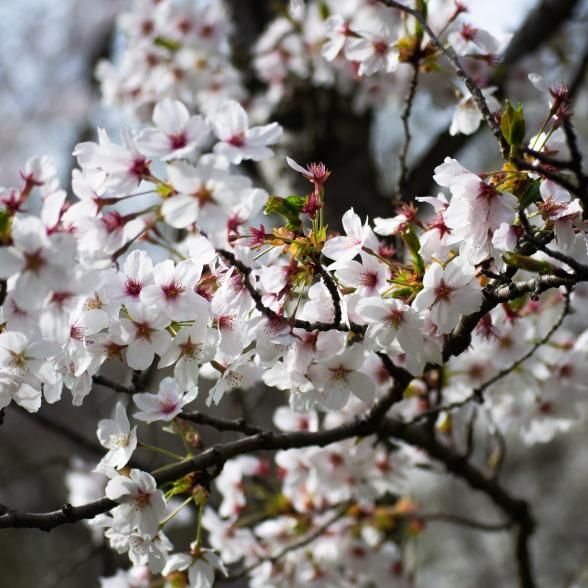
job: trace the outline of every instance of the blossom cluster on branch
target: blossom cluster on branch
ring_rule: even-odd
[[[124,129],[119,142],[99,128],[97,140],[76,145],[71,198],[59,184],[54,164],[44,156],[30,159],[21,170],[22,185],[0,191],[0,408],[17,405],[32,413],[69,391],[77,407],[100,384],[126,396],[96,428],[103,455],[91,474],[73,473],[68,478],[76,504],[47,514],[10,512],[0,515],[0,525],[45,528],[83,519],[119,553],[127,553],[133,566],[101,581],[103,587],[208,587],[221,575],[249,575],[251,586],[413,586],[416,571],[405,555],[406,545],[432,521],[453,517],[431,512],[408,497],[411,480],[437,460],[499,505],[507,522],[491,524],[457,518],[453,521],[491,531],[517,526],[520,586],[534,586],[526,541],[534,528],[525,503],[508,495],[495,480],[504,459],[504,438],[513,432],[526,443],[546,442],[575,425],[587,391],[588,325],[582,320],[587,308],[588,236],[583,218],[588,195],[566,86],[548,88],[537,75],[532,80],[548,100],[543,126],[528,134],[522,107],[500,106],[489,89],[480,89],[459,64],[464,55],[491,67],[504,46],[486,32],[457,22],[465,9],[459,2],[428,18],[425,0],[410,8],[395,2],[299,2],[271,25],[254,49],[254,66],[268,86],[267,95],[243,108],[246,92],[230,60],[230,19],[220,3],[163,2],[140,2],[120,20],[130,42],[118,68],[104,64],[98,69],[108,104],[132,103],[137,113],[152,120],[142,129]],[[362,219],[352,208],[341,217],[342,231],[334,231],[324,220],[332,171],[320,162],[302,166],[288,156],[284,173],[299,174],[311,185],[307,195],[271,196],[248,175],[249,164],[275,158],[284,129],[260,113],[285,95],[287,71],[366,96],[386,94],[395,82],[388,74],[409,66],[428,74],[445,54],[465,85],[450,131],[473,133],[484,119],[497,137],[506,160],[497,169],[474,173],[451,156],[439,162],[433,178],[441,192],[398,206],[389,218]],[[280,432],[214,416],[226,395],[261,384],[284,393],[290,405],[277,408],[273,423]],[[195,512],[196,539],[190,545],[175,545],[164,532],[185,509]],[[200,445],[199,426],[242,434],[244,438],[207,449]],[[153,422],[177,437],[176,451],[146,444],[145,430]],[[470,464],[472,438],[480,433],[488,440],[483,473]],[[117,362],[134,377],[131,387],[107,380],[102,369]],[[161,453],[169,462],[148,473],[136,459],[142,450]],[[207,413],[194,413],[189,407],[204,386]],[[257,450],[276,450],[270,458],[250,455]],[[136,384],[150,370],[147,390]]]

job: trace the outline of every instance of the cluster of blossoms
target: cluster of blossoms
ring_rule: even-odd
[[[23,186],[2,191],[0,277],[5,285],[0,340],[0,396],[4,407],[13,401],[30,411],[60,399],[63,385],[71,390],[74,404],[82,404],[104,362],[121,361],[133,371],[168,368],[157,393],[134,394],[137,421],[171,423],[182,437],[182,410],[197,397],[201,376],[213,380],[205,404],[217,406],[232,389],[247,389],[259,382],[288,392],[291,409],[278,409],[275,425],[285,430],[329,429],[372,406],[393,383],[382,355],[413,378],[409,393],[391,409],[398,419],[411,422],[430,410],[435,393],[441,406],[436,424],[443,435],[457,434],[469,415],[442,410],[444,404],[457,404],[483,388],[481,413],[500,430],[515,429],[527,442],[546,441],[578,419],[574,406],[586,389],[587,332],[561,330],[546,353],[541,349],[571,305],[582,314],[583,293],[514,296],[481,318],[468,351],[444,363],[443,348],[464,317],[480,310],[485,300],[483,289],[493,275],[567,275],[565,260],[588,261],[588,242],[579,201],[558,184],[534,172],[506,169],[479,177],[450,158],[436,168],[435,181],[452,195],[418,199],[434,213],[428,219],[411,206],[401,207],[396,217],[375,219],[374,229],[351,209],[342,216],[342,234],[329,232],[322,219],[329,171],[321,164],[304,168],[288,158],[289,165],[313,184],[309,196],[271,197],[235,169],[239,162],[269,158],[282,129],[276,124],[250,128],[245,111],[235,102],[224,102],[207,117],[192,116],[181,102],[165,99],[155,106],[152,126],[140,132],[124,131],[124,145],[116,144],[101,130],[98,143],[82,143],[74,150],[81,168],[73,173],[74,204],[68,202],[49,160],[32,158],[22,170]],[[389,532],[406,503],[386,513],[377,501],[387,495],[402,496],[407,473],[421,458],[403,446],[385,448],[369,438],[339,442],[324,449],[288,450],[275,455],[276,485],[265,489],[268,502],[278,501],[273,520],[248,526],[240,521],[249,504],[247,477],[268,476],[273,466],[249,456],[229,463],[219,477],[220,517],[207,509],[202,524],[227,565],[240,560],[256,569],[252,586],[325,584],[382,585],[393,561],[396,576],[403,572],[395,535]],[[108,451],[95,470],[109,479],[104,493],[120,506],[95,520],[115,550],[128,553],[135,566],[148,566],[149,574],[184,575],[193,587],[212,585],[215,569],[226,572],[216,554],[202,547],[200,537],[187,553],[169,554],[173,547],[161,530],[168,518],[166,500],[188,491],[202,512],[209,492],[200,484],[177,483],[165,496],[149,473],[128,467],[140,442],[120,402],[114,419],[99,422],[98,439]],[[317,548],[289,552],[286,560],[275,561],[277,545],[284,549],[307,529],[320,528],[340,507],[345,507]],[[532,234],[545,240],[565,262],[550,260],[541,252],[525,257],[518,245]],[[558,133],[531,141],[536,148],[555,152]],[[254,225],[262,209],[276,226]],[[31,214],[35,189],[41,200],[40,216]],[[333,552],[331,538],[347,548]]]
[[[230,43],[232,27],[222,2],[199,2],[196,9],[190,3],[171,0],[137,0],[129,11],[119,17],[119,27],[128,44],[116,65],[104,60],[99,66],[98,73],[106,104],[129,106],[138,117],[145,119],[159,98],[170,96],[205,111],[226,99],[248,99],[248,110],[257,119],[267,119],[281,102],[294,96],[301,80],[319,88],[335,88],[339,94],[351,96],[354,110],[360,112],[373,108],[379,109],[402,94],[397,87],[408,83],[408,69],[399,64],[420,64],[424,71],[435,71],[438,52],[426,34],[409,22],[395,9],[370,0],[332,0],[291,3],[289,10],[272,20],[252,48],[252,66],[264,89],[251,95],[241,82],[238,70],[231,63]],[[430,9],[430,27],[445,34],[449,43],[459,55],[468,59],[468,66],[480,81],[489,79],[492,66],[497,62],[509,39],[506,35],[498,40],[485,30],[470,24],[465,3],[442,0]],[[453,79],[443,94],[435,87],[436,106],[455,106],[450,134],[472,134],[479,128],[482,117],[469,91]],[[497,88],[490,86],[482,90],[492,113],[501,108],[493,94]]]
[[[71,472],[68,479],[75,505],[104,495],[117,506],[91,520],[92,530],[133,563],[130,569],[102,579],[102,588],[209,587],[234,564],[254,587],[323,586],[410,586],[413,578],[405,563],[403,545],[422,530],[426,516],[413,499],[412,477],[430,458],[402,441],[374,435],[339,437],[324,446],[294,445],[266,459],[234,453],[218,461],[219,471],[190,470],[190,461],[204,455],[189,409],[203,387],[205,405],[213,411],[227,394],[262,384],[285,393],[289,404],[275,410],[274,427],[287,433],[329,433],[385,407],[381,416],[408,429],[426,420],[429,433],[454,445],[475,434],[491,440],[490,468],[500,466],[500,437],[513,433],[527,443],[546,442],[579,420],[587,387],[588,327],[582,320],[588,297],[580,282],[588,281],[588,237],[575,187],[543,163],[568,156],[563,125],[570,118],[565,89],[551,90],[547,121],[526,146],[524,113],[508,104],[499,116],[501,132],[510,149],[510,160],[498,171],[477,174],[450,157],[436,167],[434,178],[442,192],[399,207],[391,218],[362,219],[352,208],[343,214],[339,233],[323,221],[330,171],[321,163],[303,167],[288,157],[283,169],[301,174],[312,186],[308,194],[278,197],[255,185],[241,164],[269,160],[284,131],[276,122],[255,126],[239,101],[245,95],[229,57],[230,24],[220,2],[191,2],[141,1],[119,20],[130,41],[118,69],[103,63],[99,70],[107,103],[130,105],[153,123],[141,130],[125,129],[119,144],[100,128],[97,141],[76,145],[71,199],[59,185],[54,165],[46,158],[32,158],[21,171],[22,186],[0,190],[0,409],[15,403],[31,413],[60,400],[64,386],[79,406],[114,363],[137,382],[145,373],[148,390],[130,389],[133,409],[118,401],[112,417],[98,422],[97,437],[106,452],[90,473]],[[289,14],[275,20],[254,48],[256,72],[270,89],[264,99],[273,106],[286,95],[291,74],[343,89],[358,78],[357,108],[378,104],[402,63],[432,68],[439,52],[423,30],[388,6],[366,0],[334,2],[293,2]],[[488,66],[502,50],[501,42],[461,21],[463,5],[442,3],[430,26],[443,31],[456,53]],[[186,507],[194,507],[197,540],[179,552],[163,530]],[[450,132],[474,133],[483,118],[471,96],[462,94]],[[146,444],[143,436],[149,423],[161,424],[181,440],[185,456]],[[149,473],[135,454],[141,449],[158,450],[175,461]],[[490,111],[501,110],[488,88],[481,91]],[[393,403],[382,402],[403,379],[407,382]],[[215,510],[208,502],[213,491],[223,498]],[[468,339],[454,354],[451,344]]]
[[[232,64],[229,37],[233,26],[222,1],[190,0],[136,0],[129,11],[120,13],[117,24],[126,41],[126,45],[116,65],[104,60],[98,65],[97,76],[101,83],[104,101],[107,105],[119,107],[131,104],[134,113],[143,120],[148,119],[155,104],[165,97],[175,98],[203,109],[227,99],[242,99],[246,94],[239,71]]]

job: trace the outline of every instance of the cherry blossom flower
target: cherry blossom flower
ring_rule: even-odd
[[[14,292],[18,300],[19,306],[32,309],[42,305],[45,295],[51,290],[57,290],[68,280],[67,270],[73,265],[73,257],[75,253],[75,243],[71,235],[56,233],[48,236],[42,221],[36,217],[27,215],[18,217],[12,230],[12,247],[0,247],[0,278],[5,280],[14,275],[18,274]]]
[[[423,288],[416,297],[413,303],[413,307],[420,312],[430,308],[432,320],[441,334],[449,333],[458,323],[461,316],[471,313],[479,309],[482,302],[481,287],[474,275],[473,269],[455,260],[443,267],[439,262],[432,263],[427,269],[423,278]]]
[[[200,548],[196,551],[193,551],[193,555],[183,554],[175,554],[169,557],[165,567],[162,573],[165,577],[175,571],[188,571],[189,588],[211,588],[214,583],[216,571],[220,571],[224,576],[228,576],[228,572],[220,559],[212,550]],[[192,544],[193,549],[196,544]]]
[[[126,346],[126,360],[129,366],[138,370],[147,369],[152,362],[156,353],[161,356],[169,347],[171,340],[171,336],[165,329],[170,323],[170,319],[158,311],[139,304],[129,305],[127,307],[129,318],[116,323],[111,331],[115,342]]]
[[[365,245],[372,246],[375,244],[375,237],[367,221],[362,227],[360,218],[351,208],[343,216],[342,221],[346,236],[333,237],[325,243],[322,253],[326,256],[338,262],[348,261],[357,256]]]
[[[374,397],[375,385],[368,375],[358,371],[365,361],[365,350],[361,345],[356,344],[346,350],[341,354],[310,367],[308,371],[309,377],[313,383],[321,392],[323,405],[330,410],[339,410],[347,404],[351,393],[367,404],[372,404]]]
[[[166,98],[155,105],[153,116],[153,122],[157,128],[147,128],[139,134],[135,142],[139,150],[146,155],[158,157],[164,160],[176,159],[188,156],[196,149],[205,145],[209,136],[209,126],[201,115],[191,116],[185,105],[180,101]]]
[[[128,553],[130,559],[134,566],[147,565],[152,573],[161,573],[166,563],[168,554],[173,549],[173,545],[169,540],[161,531],[153,537],[136,533],[127,534],[122,532],[115,527],[111,527],[105,533],[111,547],[119,554]]]
[[[398,50],[395,43],[394,37],[389,28],[383,23],[379,23],[378,31],[358,31],[360,38],[353,38],[347,42],[345,50],[345,57],[352,61],[359,62],[359,67],[358,71],[359,75],[369,76],[381,70],[388,72],[394,72],[399,64]]]
[[[477,131],[480,126],[483,116],[478,107],[472,95],[467,90],[462,98],[461,98],[454,111],[449,131],[450,135],[464,134],[469,135]],[[499,111],[501,106],[497,99],[493,95],[497,89],[496,87],[481,88],[481,92],[491,113]]]
[[[369,341],[373,336],[377,344],[385,348],[391,345],[394,339],[397,339],[404,352],[411,356],[421,356],[424,352],[423,327],[422,322],[416,311],[409,306],[398,300],[391,299],[385,300],[375,297],[370,297],[361,299],[356,310],[369,325],[367,337]]]
[[[334,270],[339,281],[343,284],[357,289],[356,292],[362,296],[373,296],[379,293],[382,288],[386,286],[386,280],[388,273],[386,266],[380,262],[373,256],[360,251],[361,263],[354,260],[333,263],[329,269]]]
[[[119,401],[116,406],[115,419],[101,419],[98,424],[97,435],[101,445],[109,450],[97,466],[96,471],[104,471],[110,468],[121,469],[128,463],[137,446],[137,439],[136,426],[131,429],[124,405]]]
[[[223,104],[215,111],[209,115],[213,130],[220,142],[215,145],[214,152],[225,156],[231,163],[238,164],[243,160],[250,159],[256,161],[261,161],[270,157],[273,153],[268,146],[276,143],[282,135],[282,128],[276,123],[271,123],[267,125],[249,128],[248,115],[240,104],[234,101],[228,101]]]
[[[154,284],[153,275],[153,265],[150,257],[144,250],[134,250],[126,258],[121,272],[112,272],[105,286],[105,290],[107,295],[111,300],[125,304],[140,302],[140,296],[144,287]]]
[[[135,419],[149,422],[160,421],[171,421],[182,411],[185,406],[194,400],[197,396],[198,392],[197,388],[192,389],[189,393],[184,393],[176,381],[172,378],[166,377],[160,383],[159,390],[157,394],[142,393],[133,395],[133,401],[140,410],[133,415]]]
[[[510,194],[500,192],[493,186],[482,181],[479,177],[465,169],[454,159],[446,158],[443,164],[436,168],[434,179],[440,185],[449,187],[453,196],[443,215],[446,226],[451,229],[454,242],[461,242],[460,253],[466,256],[471,264],[479,263],[491,254],[491,250],[493,233],[504,223],[513,224],[517,202],[516,198]]]
[[[254,353],[250,351],[238,357],[231,363],[225,367],[223,365],[223,371],[220,377],[215,384],[210,390],[206,402],[207,406],[211,406],[212,402],[217,406],[226,392],[236,388],[245,389],[251,386],[261,371],[259,367],[251,363]]]
[[[191,327],[185,327],[177,334],[168,350],[161,357],[157,367],[161,368],[174,365],[174,378],[183,391],[190,391],[198,388],[199,366],[211,360],[214,356],[216,349],[216,338],[211,330],[207,329],[205,322],[197,322]]]
[[[202,273],[202,266],[191,260],[185,260],[175,265],[172,260],[165,260],[156,265],[153,270],[153,284],[142,289],[140,296],[142,302],[149,308],[156,308],[172,320],[178,321],[194,319],[207,316],[209,303],[195,291],[197,285]]]
[[[184,228],[197,221],[202,228],[217,230],[224,225],[226,215],[223,212],[223,204],[232,203],[236,197],[250,188],[250,182],[246,177],[229,173],[229,161],[224,157],[207,154],[200,158],[196,166],[183,162],[176,162],[169,165],[168,170],[169,179],[178,194],[166,199],[162,205],[161,212],[166,222],[176,228]]]
[[[129,476],[118,475],[108,482],[105,492],[107,497],[120,504],[112,512],[114,518],[113,526],[123,531],[136,529],[142,534],[152,538],[157,534],[160,521],[165,513],[166,505],[163,492],[158,489],[154,478],[149,474],[136,469],[132,469]]]

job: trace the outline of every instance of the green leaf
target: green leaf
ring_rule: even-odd
[[[153,41],[155,45],[168,50],[175,52],[182,48],[182,44],[178,41],[164,37],[158,36]]]
[[[505,138],[509,145],[515,147],[519,146],[524,142],[526,131],[526,126],[524,117],[522,104],[519,103],[516,110],[507,99],[505,109],[501,117],[500,127]]]
[[[520,209],[523,210],[540,199],[540,179],[537,179],[531,184],[525,192],[520,198]]]
[[[0,243],[6,243],[10,242],[12,221],[12,216],[7,209],[2,209],[0,212]]]
[[[295,230],[301,226],[301,222],[299,216],[303,208],[306,201],[306,197],[293,195],[286,198],[283,198],[275,196],[270,196],[265,206],[264,211],[265,215],[278,214],[283,217],[287,224],[286,227],[291,230]]]
[[[545,260],[541,260],[522,255],[514,252],[504,252],[502,255],[502,259],[507,265],[535,273],[542,274],[548,274],[558,270],[557,268]]]

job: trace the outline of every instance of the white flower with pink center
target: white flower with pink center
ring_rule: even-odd
[[[120,505],[113,510],[113,526],[123,532],[137,530],[142,534],[152,537],[157,534],[160,520],[165,516],[166,504],[163,492],[157,489],[156,481],[150,474],[136,469],[131,469],[129,477],[120,474],[110,480],[105,489],[106,496]]]
[[[105,291],[110,301],[126,304],[131,303],[138,303],[144,287],[149,286],[153,284],[153,267],[151,259],[145,251],[141,250],[134,250],[128,256],[124,262],[122,272],[113,272],[107,281],[105,287]]]
[[[334,237],[328,240],[325,244],[322,251],[323,255],[338,262],[349,261],[358,255],[366,244],[377,249],[377,241],[367,221],[362,225],[360,218],[352,208],[343,215],[342,222],[346,235]]]
[[[139,150],[145,155],[158,157],[164,160],[176,159],[188,156],[196,149],[203,146],[207,141],[210,133],[209,126],[201,115],[191,116],[185,105],[181,101],[165,98],[156,104],[153,114],[153,122],[157,128],[147,128],[136,138],[136,144]]]
[[[262,161],[272,156],[273,152],[268,146],[276,143],[282,135],[283,130],[281,126],[275,122],[267,125],[249,128],[249,122],[247,113],[240,104],[234,101],[228,101],[220,105],[218,109],[209,115],[213,130],[219,141],[214,148],[214,152],[225,156],[232,164],[238,164],[245,160],[250,159],[256,161]]]
[[[171,342],[171,335],[165,330],[170,324],[170,319],[157,310],[148,308],[141,304],[128,304],[127,309],[129,318],[124,318],[110,328],[113,340],[116,344],[127,346],[126,353],[127,364],[133,369],[138,370],[147,369],[151,364],[156,353],[161,356],[168,348]]]
[[[202,265],[197,264],[190,260],[185,260],[175,265],[172,260],[165,260],[154,267],[153,273],[154,283],[142,289],[140,297],[143,303],[152,308],[156,308],[166,315],[172,320],[176,321],[191,320],[202,317],[207,316],[209,303],[195,291],[202,272]]]
[[[198,392],[197,388],[192,389],[189,393],[184,393],[174,378],[166,377],[160,383],[158,394],[141,393],[133,396],[133,401],[140,410],[133,415],[135,419],[141,420],[149,423],[156,421],[171,421],[182,411],[185,406],[194,400],[197,396]]]
[[[474,312],[480,308],[482,301],[481,287],[475,276],[473,267],[454,260],[444,267],[438,262],[432,263],[427,269],[423,278],[423,288],[416,297],[412,305],[419,312],[430,310],[432,320],[440,334],[450,333],[457,325],[461,316]]]
[[[321,393],[323,407],[329,410],[341,410],[347,403],[351,393],[368,405],[373,402],[375,394],[375,384],[367,374],[358,371],[362,366],[365,360],[365,348],[359,344],[355,344],[340,354],[310,367],[308,371],[308,377]]]

